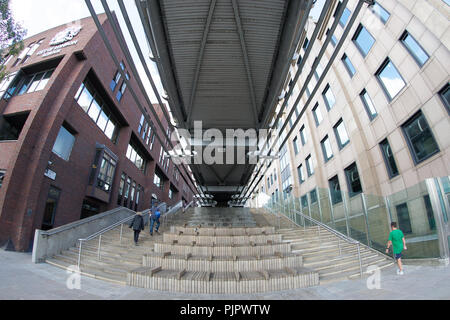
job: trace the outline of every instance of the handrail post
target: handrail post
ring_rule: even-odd
[[[101,260],[101,244],[102,236],[101,234],[99,238],[98,251],[98,260]]]
[[[363,277],[363,271],[362,264],[361,255],[360,248],[360,244],[358,241],[357,247],[358,251],[358,255],[360,267],[360,275],[362,279]]]
[[[78,265],[78,270],[80,270],[81,259],[82,247],[82,242],[83,244],[82,240],[78,240],[80,241],[79,247],[78,262],[77,267]]]
[[[339,239],[338,237],[339,242],[338,240],[339,251],[339,255],[342,256],[341,241],[340,237]]]
[[[123,224],[121,224],[120,239],[120,244],[122,244],[123,230]]]
[[[319,245],[321,245],[321,229],[319,224],[318,226],[318,231]]]

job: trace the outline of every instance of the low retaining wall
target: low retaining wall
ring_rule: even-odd
[[[48,231],[36,230],[35,234],[32,257],[32,263],[39,263],[44,262],[45,258],[53,256],[76,245],[78,239],[85,238],[114,224],[135,214],[135,212],[122,207],[107,212],[62,226]]]

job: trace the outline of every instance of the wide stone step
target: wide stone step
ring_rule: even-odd
[[[106,259],[101,258],[99,261],[97,257],[85,256],[81,258],[80,265],[81,267],[86,266],[90,266],[95,267],[104,272],[119,275],[130,270],[142,265],[141,263],[133,263],[129,262],[126,264],[118,263],[106,258]],[[68,251],[64,251],[61,255],[55,255],[53,258],[65,261],[74,265],[77,265],[78,261],[78,256],[72,252]]]
[[[291,252],[291,245],[287,243],[272,244],[260,245],[256,244],[253,246],[204,246],[176,244],[162,243],[155,243],[154,252],[159,253],[171,252],[172,254],[179,255],[188,254],[204,256],[245,256],[272,255],[278,252],[285,254]]]
[[[338,273],[334,273],[322,274],[320,276],[320,283],[321,285],[340,281],[354,279],[358,279],[361,277],[360,274],[359,265],[358,268],[353,270],[342,271]],[[377,264],[377,265],[380,270],[392,267],[395,263],[392,261],[386,260],[382,262]],[[365,270],[363,266],[363,277],[367,277],[370,275],[365,271],[367,271],[367,267],[366,265]]]
[[[358,273],[360,272],[360,268],[359,261],[355,260],[354,262],[350,262],[344,265],[340,265],[333,267],[325,268],[327,269],[318,270],[319,274],[325,276],[329,276],[335,274],[343,273],[351,271]],[[363,272],[365,272],[369,266],[378,264],[382,265],[385,263],[391,263],[391,261],[387,261],[389,260],[383,258],[377,257],[378,258],[373,258],[367,259],[362,261],[362,264]]]
[[[316,260],[310,258],[304,259],[304,266],[316,270],[330,266],[335,266],[341,263],[345,263],[347,261],[357,261],[359,256],[352,253],[344,253],[346,254],[331,256],[322,256],[321,259],[314,259]],[[372,252],[366,252],[361,254],[361,258],[377,257],[378,255]]]
[[[211,236],[235,236],[258,235],[262,235],[263,233],[268,234],[275,234],[275,227],[251,228],[198,228],[179,226],[172,226],[169,232],[177,234],[181,232],[186,235],[190,235]]]
[[[265,270],[258,272],[220,272],[216,273],[208,272],[194,272],[182,270],[166,270],[157,268],[140,268],[128,274],[127,279],[127,283],[132,286],[162,291],[178,292],[192,294],[239,294],[260,293],[310,287],[315,286],[319,284],[319,274],[313,271],[305,268],[292,268],[288,270]]]
[[[122,285],[126,285],[126,279],[127,273],[123,272],[119,274],[115,273],[105,272],[103,269],[94,267],[94,266],[90,264],[88,265],[81,265],[80,269],[80,275],[89,277]],[[73,267],[77,265],[62,259],[58,258],[47,258],[45,262],[56,267],[66,270],[74,271]]]
[[[245,256],[239,257],[222,257],[188,256],[178,256],[155,254],[144,255],[144,267],[155,267],[160,266],[164,269],[177,269],[190,271],[231,272],[246,272],[270,269],[278,269],[302,267],[303,263],[301,256],[291,254],[287,255],[280,254],[272,256],[273,255],[255,257],[257,256],[249,257]]]
[[[101,259],[105,261],[114,261],[118,263],[128,264],[129,263],[138,264],[142,263],[142,258],[143,254],[137,254],[133,255],[127,254],[122,254],[114,252],[107,252],[101,251]],[[98,251],[86,248],[82,250],[82,257],[98,257]],[[70,248],[65,252],[70,252],[78,256],[79,252],[77,248]]]
[[[275,243],[282,243],[282,236],[277,234],[265,235],[236,236],[198,236],[181,234],[169,233],[165,233],[163,238],[163,242],[170,243],[176,241],[181,244],[190,244],[194,242],[199,245],[209,245],[213,244],[219,246],[246,245],[250,245],[251,243],[260,244],[266,244],[270,242]]]

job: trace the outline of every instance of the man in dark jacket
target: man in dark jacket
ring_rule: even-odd
[[[139,235],[142,230],[144,230],[144,221],[142,216],[142,212],[138,212],[135,216],[130,224],[130,229],[131,227],[134,231],[134,241],[136,246],[138,245]]]
[[[161,213],[159,209],[157,208],[155,208],[150,217],[150,235],[153,236],[153,229],[156,222],[156,232],[159,233],[160,224],[160,219]]]

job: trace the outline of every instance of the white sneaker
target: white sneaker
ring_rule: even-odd
[[[404,275],[404,272],[403,271],[399,271],[398,274],[400,275]]]
[[[400,274],[400,270],[398,268],[396,273],[397,273],[398,276]]]

